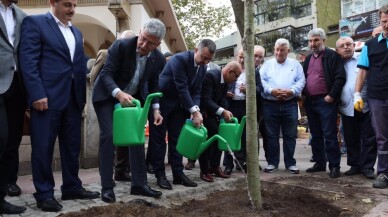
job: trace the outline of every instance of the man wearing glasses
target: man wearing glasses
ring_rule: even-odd
[[[358,60],[357,67],[361,69],[358,72],[355,88],[354,99],[354,108],[358,111],[362,111],[364,108],[364,102],[361,96],[361,91],[366,79],[368,80],[367,93],[368,102],[371,113],[372,125],[376,135],[378,160],[377,167],[377,177],[373,183],[373,188],[388,188],[388,124],[387,126],[388,119],[388,50],[387,52],[388,44],[388,5],[384,5],[379,9],[380,25],[384,31],[378,37],[368,40],[365,44]]]
[[[355,44],[351,37],[346,36],[338,39],[336,43],[336,51],[343,58],[346,74],[346,82],[342,90],[341,97],[341,103],[339,103],[339,109],[342,121],[344,133],[344,137],[347,148],[347,163],[350,167],[350,169],[344,173],[349,176],[356,175],[362,173],[366,178],[373,179],[375,178],[374,171],[374,165],[376,161],[377,154],[376,137],[371,125],[371,121],[369,107],[365,105],[362,111],[355,110],[353,104],[353,95],[358,71],[357,64],[359,53],[354,52],[355,48]],[[365,101],[366,99],[366,91],[367,83],[364,83],[362,90],[362,96]]]
[[[132,105],[131,100],[136,98],[144,102],[146,97],[145,89],[146,81],[148,84],[148,91],[151,93],[158,92],[159,73],[163,68],[165,63],[165,59],[162,53],[156,49],[160,44],[165,35],[166,29],[164,24],[159,19],[151,19],[145,23],[138,37],[127,39],[118,40],[109,48],[106,62],[102,70],[95,81],[92,97],[93,105],[95,109],[100,128],[99,160],[102,190],[101,191],[101,197],[104,202],[111,203],[115,202],[115,195],[113,191],[114,183],[112,179],[113,173],[113,166],[114,150],[112,132],[114,104],[119,103],[124,107]],[[147,185],[147,178],[145,160],[144,146],[132,146],[130,149],[130,161],[132,178],[131,183],[131,194],[158,198],[163,194],[159,191],[155,191]],[[158,99],[154,99],[153,104],[154,125],[160,125],[163,119],[159,111]]]

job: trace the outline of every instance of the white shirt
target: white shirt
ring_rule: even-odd
[[[352,58],[345,62],[344,67],[345,67],[346,75],[346,82],[342,90],[341,95],[341,104],[339,104],[339,111],[344,115],[353,117],[354,116],[354,112],[353,95],[355,91],[355,86],[356,82],[357,74],[359,70],[357,67],[357,63],[360,53],[358,53],[354,52]],[[366,83],[364,83],[364,85],[361,91],[361,95],[363,99],[364,103],[364,107],[363,112],[365,112],[369,111],[369,108],[367,104],[366,95]]]
[[[277,88],[284,89],[290,89],[295,94],[286,100],[288,100],[295,97],[300,95],[305,85],[305,77],[304,72],[302,66],[296,59],[287,58],[284,63],[280,63],[274,58],[264,62],[264,63],[260,69],[260,74],[263,87],[263,91],[262,96],[267,99],[276,101],[278,99],[271,95],[272,90]]]
[[[54,18],[60,29],[64,37],[70,52],[71,59],[73,62],[73,59],[75,51],[75,38],[72,32],[70,27],[72,26],[71,22],[68,22],[68,25],[63,24],[55,15],[50,12]]]
[[[244,93],[240,91],[240,87],[246,85],[246,75],[245,71],[243,71],[238,78],[236,82],[234,93],[234,97],[231,99],[236,100],[245,100],[246,96],[245,93]]]
[[[10,4],[10,6],[6,7],[1,1],[0,3],[0,12],[5,24],[7,33],[8,39],[12,46],[14,45],[15,35],[15,27],[16,23],[15,19],[13,15],[13,11],[14,3]]]

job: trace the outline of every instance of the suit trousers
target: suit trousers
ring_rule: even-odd
[[[6,92],[0,95],[0,199],[5,197],[6,189],[8,184],[16,183],[18,176],[17,177],[19,166],[19,153],[18,151],[22,137],[23,130],[24,116],[26,105],[25,97],[22,91],[16,72],[10,88]]]
[[[212,168],[217,168],[220,166],[220,162],[222,153],[223,152],[218,149],[218,143],[219,142],[215,141],[203,152],[199,158],[199,161],[201,172],[205,174],[209,173],[209,167]],[[204,125],[208,131],[208,138],[209,138],[218,133],[218,129],[219,121],[217,117],[213,116],[209,116],[206,118],[204,118],[204,122],[203,120]]]
[[[101,178],[101,184],[103,188],[113,188],[113,168],[114,156],[113,133],[113,116],[114,104],[117,102],[113,100],[107,100],[99,102],[93,104],[97,116],[100,129],[99,159],[99,170]],[[132,176],[131,185],[134,186],[144,186],[147,182],[147,176],[145,166],[145,159],[144,146],[131,146],[129,149],[129,162],[131,166],[131,172]]]
[[[155,176],[158,177],[165,174],[165,158],[167,146],[165,139],[166,131],[168,131],[168,143],[172,170],[173,176],[179,176],[183,174],[182,155],[179,154],[176,149],[177,141],[181,130],[187,118],[189,118],[189,113],[179,106],[176,102],[176,100],[172,101],[161,98],[161,113],[163,117],[163,124],[160,126],[150,125],[150,134],[154,134],[153,138],[152,157],[152,165],[155,172]]]
[[[76,103],[74,90],[72,90],[67,106],[62,110],[53,110],[49,109],[44,111],[31,110],[31,142],[32,150],[31,157],[33,182],[37,192],[34,194],[35,200],[40,201],[45,200],[54,196],[54,188],[55,184],[51,166],[52,165],[53,155],[56,138],[58,137],[61,162],[62,172],[62,184],[61,189],[62,193],[73,193],[78,191],[82,188],[82,183],[78,176],[79,168],[79,158],[81,139],[81,125],[82,111]]]
[[[241,121],[242,117],[246,115],[246,100],[230,100],[229,109],[238,120]],[[240,151],[236,151],[235,154],[236,158],[241,165],[242,165],[247,162],[246,161],[246,126],[244,126],[243,132],[241,138],[241,149]],[[223,159],[223,164],[225,167],[232,168],[234,167],[233,160],[232,156],[227,152],[225,152],[224,161]]]
[[[377,155],[377,147],[375,134],[372,127],[371,121],[370,112],[365,113],[354,111],[354,116],[341,115],[344,133],[344,138],[347,148],[347,164],[350,166],[357,167],[362,170],[369,169],[374,170],[374,165],[376,161]]]
[[[129,148],[127,147],[116,147],[116,158],[115,169],[115,173],[129,172],[130,171],[129,154]]]

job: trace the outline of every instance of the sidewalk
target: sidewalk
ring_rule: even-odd
[[[180,204],[185,201],[189,200],[193,198],[201,197],[213,191],[232,188],[238,182],[245,181],[243,173],[238,171],[233,171],[231,178],[225,179],[215,178],[215,183],[209,183],[202,181],[199,177],[199,166],[197,161],[196,168],[190,171],[186,170],[184,172],[194,181],[198,183],[198,187],[194,188],[189,188],[179,185],[173,185],[173,190],[162,190],[163,196],[159,199],[141,197],[143,199],[161,205],[169,207],[173,204]],[[102,202],[100,198],[92,200],[80,200],[60,201],[61,172],[55,172],[54,175],[56,184],[54,196],[64,205],[60,213],[49,213],[43,212],[36,207],[36,202],[32,195],[35,191],[32,181],[32,176],[28,175],[19,177],[18,184],[24,193],[19,197],[6,197],[6,200],[17,205],[27,206],[27,211],[19,216],[57,216],[62,213],[72,212],[90,208],[90,207],[108,205],[107,203]],[[307,145],[308,139],[298,139],[296,148],[295,157],[297,161],[297,166],[300,170],[302,175],[306,175],[305,170],[313,165],[309,160],[311,156],[311,148]],[[101,189],[98,168],[86,169],[80,170],[80,177],[86,189],[100,192]],[[127,202],[140,197],[129,195],[131,183],[120,182],[116,182],[115,192],[117,202]],[[265,181],[274,180],[279,177],[284,177],[295,176],[286,171],[283,162],[283,158],[281,153],[281,162],[279,166],[279,171],[272,173],[260,173],[261,180]],[[367,216],[388,216],[388,197],[387,202],[378,204]],[[350,168],[346,164],[346,155],[341,158],[341,177],[338,179],[350,179],[342,173]],[[154,175],[148,174],[148,180],[150,187],[160,190],[156,183]],[[372,186],[372,180],[368,180],[361,176],[359,177],[352,177],[366,186]],[[264,159],[264,154],[262,148],[260,151],[260,165],[264,168],[267,164]],[[166,174],[168,179],[172,182],[172,176],[170,167],[166,164]],[[381,194],[388,194],[388,189],[380,190]],[[322,175],[327,176],[328,174],[322,172]],[[2,215],[5,216],[12,216],[10,215]]]

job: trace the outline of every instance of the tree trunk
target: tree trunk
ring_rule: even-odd
[[[248,192],[251,198],[252,203],[256,209],[262,209],[261,190],[258,150],[257,112],[256,103],[256,90],[254,57],[253,53],[254,49],[254,7],[253,0],[245,0],[244,25],[244,36],[242,44],[245,53],[244,56],[244,61],[247,85],[246,98],[246,126],[247,157],[248,175]]]
[[[237,26],[242,39],[244,36],[244,1],[240,0],[230,0],[231,2],[232,7],[234,12],[235,20]]]

